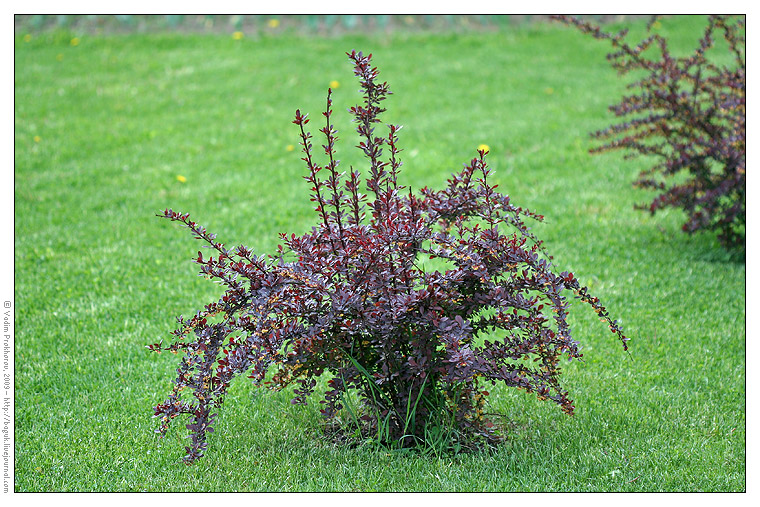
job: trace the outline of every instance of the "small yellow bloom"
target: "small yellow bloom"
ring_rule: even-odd
[[[41,137],[39,135],[35,135],[33,139],[35,143],[39,143],[41,141]]]
[[[480,144],[478,147],[479,152],[480,151],[483,151],[487,153],[490,151],[490,147],[488,145],[484,144]]]
[[[280,23],[279,19],[274,18],[269,20],[268,21],[267,23],[270,28],[277,28],[280,24]]]
[[[77,37],[75,37],[71,39],[70,44],[72,46],[78,46],[80,42],[80,39]]]
[[[335,89],[337,89],[340,85],[340,83],[336,80],[334,80],[330,82],[330,88]]]
[[[60,62],[61,61],[63,60],[64,56],[63,54],[59,53],[58,55],[57,53],[56,60]]]
[[[243,39],[244,35],[243,32],[239,31],[235,31],[232,35],[232,38],[235,40],[239,40]]]
[[[26,34],[23,38],[24,42],[30,42],[32,38],[31,34]]]
[[[554,89],[552,87],[548,87],[544,89],[544,92],[549,95],[553,94],[554,93]]]
[[[295,148],[294,145],[291,144],[286,146],[286,150],[289,152],[294,151]]]
[[[186,177],[182,175],[177,175],[176,178],[179,182],[184,183],[187,181]]]

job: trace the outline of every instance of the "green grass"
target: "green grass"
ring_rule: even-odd
[[[631,208],[650,197],[630,187],[643,162],[623,161],[619,154],[590,156],[588,132],[612,123],[607,108],[625,89],[604,58],[608,48],[567,28],[540,24],[491,33],[346,36],[326,39],[286,37],[233,40],[230,36],[168,35],[83,36],[76,47],[67,33],[41,34],[15,40],[15,365],[15,490],[24,491],[744,491],[745,485],[745,263],[732,261],[711,236],[681,234],[679,212],[649,216]],[[219,295],[219,287],[198,277],[192,260],[199,245],[187,232],[153,216],[166,207],[185,211],[230,245],[244,243],[260,253],[274,252],[278,232],[305,232],[315,221],[300,159],[292,116],[297,107],[319,118],[330,81],[340,81],[333,100],[342,166],[363,167],[346,108],[358,101],[357,87],[344,52],[354,48],[375,53],[375,61],[393,91],[385,120],[402,124],[403,184],[439,188],[485,142],[499,188],[517,203],[548,216],[536,229],[561,269],[572,270],[622,322],[632,340],[630,359],[587,306],[572,306],[574,336],[584,344],[585,362],[567,364],[564,380],[576,403],[577,415],[571,418],[533,396],[505,388],[492,389],[491,411],[503,413],[513,428],[505,444],[493,452],[435,458],[337,446],[322,438],[316,400],[308,407],[291,406],[288,393],[259,392],[243,379],[235,383],[222,411],[206,457],[192,468],[182,464],[184,430],[181,424],[163,441],[155,436],[151,408],[169,393],[179,357],[149,353],[143,346],[169,336],[178,314],[188,315]],[[696,17],[665,21],[661,30],[685,51],[695,45],[702,23]]]

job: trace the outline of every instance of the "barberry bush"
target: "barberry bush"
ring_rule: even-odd
[[[163,435],[177,416],[189,417],[190,442],[184,459],[189,464],[204,454],[216,414],[234,378],[246,375],[256,383],[278,389],[292,385],[295,404],[304,404],[315,391],[322,393],[321,412],[328,421],[342,421],[384,445],[402,447],[422,446],[442,437],[464,442],[498,441],[500,433],[484,412],[488,386],[499,383],[534,393],[540,400],[552,400],[567,414],[573,414],[573,402],[560,384],[560,360],[583,357],[568,325],[569,296],[589,305],[626,346],[627,338],[599,301],[569,272],[554,273],[549,254],[525,222],[544,218],[511,202],[509,197],[496,191],[483,149],[439,191],[424,188],[417,194],[398,183],[401,163],[397,124],[381,128],[382,103],[392,93],[371,64],[371,53],[347,52],[362,89],[363,103],[350,109],[369,169],[364,181],[355,169],[340,173],[336,149],[337,133],[332,123],[332,92],[329,88],[322,120],[323,150],[313,148],[308,115],[296,110],[295,119],[318,223],[308,233],[284,235],[276,255],[257,255],[245,245],[229,248],[186,214],[167,209],[159,215],[184,226],[211,251],[211,255],[197,254],[200,274],[221,283],[225,293],[189,318],[179,317],[172,345],[157,343],[148,348],[182,355],[172,393],[154,409]]]
[[[713,16],[709,18],[698,46],[691,54],[681,57],[673,55],[666,39],[652,30],[661,22],[655,18],[647,25],[647,38],[635,44],[626,42],[628,30],[610,34],[590,22],[569,16],[555,16],[556,19],[598,39],[608,41],[615,50],[606,57],[620,75],[631,74],[634,78],[627,88],[634,91],[609,108],[621,121],[591,134],[605,143],[590,151],[624,150],[627,158],[642,156],[655,164],[641,172],[634,185],[639,188],[653,190],[657,194],[650,203],[635,206],[653,213],[666,208],[680,208],[686,213],[686,220],[681,227],[684,232],[714,231],[722,245],[730,250],[744,251],[746,222],[746,162],[745,139],[746,110],[745,47],[745,16]],[[713,55],[718,44],[727,51],[731,58],[724,63]]]

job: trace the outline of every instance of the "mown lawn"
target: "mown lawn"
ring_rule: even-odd
[[[69,33],[17,34],[15,41],[15,490],[22,491],[745,491],[745,264],[731,259],[709,235],[688,236],[680,232],[681,216],[676,211],[651,217],[632,208],[650,197],[630,186],[644,162],[623,161],[619,153],[591,157],[588,133],[613,121],[606,108],[624,92],[624,85],[605,61],[606,46],[562,26],[535,24],[496,33],[450,34],[376,34],[307,39],[294,35],[236,40],[228,35],[151,35],[79,36],[75,46]],[[296,107],[320,117],[331,80],[340,83],[333,96],[342,167],[363,167],[347,108],[360,99],[345,52],[355,48],[370,52],[392,89],[385,120],[402,124],[403,184],[439,187],[485,142],[500,190],[517,204],[546,215],[546,223],[535,226],[561,270],[572,270],[622,323],[631,340],[630,357],[588,307],[573,305],[573,331],[585,348],[585,362],[566,364],[564,379],[578,409],[573,418],[527,394],[504,388],[492,389],[490,411],[502,413],[511,428],[506,443],[493,452],[434,457],[338,446],[322,437],[316,399],[307,407],[291,406],[289,392],[259,392],[241,378],[225,401],[206,457],[191,468],[182,464],[184,429],[180,423],[163,441],[153,433],[152,407],[169,393],[179,357],[149,353],[144,346],[169,337],[177,315],[188,315],[219,296],[219,287],[196,276],[197,242],[186,232],[154,215],[168,206],[188,213],[230,245],[244,243],[260,253],[274,252],[280,232],[303,233],[315,223],[292,119]],[[666,19],[660,29],[685,51],[695,46],[703,22],[700,17]]]

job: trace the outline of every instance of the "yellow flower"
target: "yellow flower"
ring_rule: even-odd
[[[244,35],[243,32],[239,31],[235,31],[232,35],[232,38],[235,40],[239,40],[243,39]]]
[[[182,175],[177,175],[176,178],[179,182],[184,183],[187,181],[186,177]]]
[[[480,144],[478,147],[479,152],[480,151],[483,151],[487,153],[490,151],[490,147],[488,145],[484,144]]]
[[[286,150],[289,152],[294,151],[295,148],[294,145],[291,144],[286,146]]]
[[[72,46],[78,46],[80,42],[80,39],[77,37],[75,37],[71,39],[70,44]]]
[[[26,34],[23,39],[25,43],[26,42],[30,42],[32,38],[31,34]]]
[[[550,95],[554,93],[554,89],[552,87],[548,87],[544,89],[544,91],[545,93]]]
[[[340,83],[336,80],[334,80],[330,82],[330,88],[335,89],[337,89],[340,85]]]
[[[39,135],[35,135],[33,139],[35,143],[39,143],[41,141],[41,137]]]
[[[64,55],[60,53],[58,55],[57,53],[56,60],[58,61],[62,61],[64,57]]]
[[[269,20],[268,21],[267,23],[270,28],[277,28],[280,24],[280,23],[279,19],[274,18]]]

